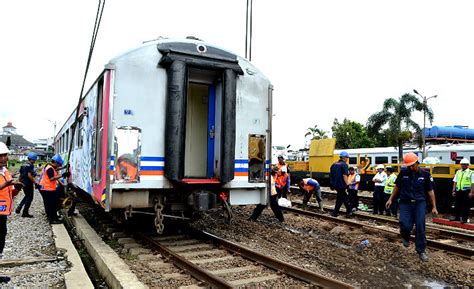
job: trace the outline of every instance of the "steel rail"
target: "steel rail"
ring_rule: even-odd
[[[441,237],[449,238],[453,237],[459,239],[467,241],[474,242],[474,234],[470,234],[462,232],[437,227],[430,224],[426,224],[426,230],[433,234],[437,234]],[[368,220],[374,220],[393,225],[399,225],[399,220],[385,218],[384,216],[371,215],[364,213],[356,212],[352,214],[357,217]],[[303,203],[300,201],[294,201],[293,204],[301,205]],[[333,211],[333,209],[327,207],[323,209],[326,211]],[[308,202],[308,207],[316,207]],[[341,212],[346,212],[344,208],[341,208]]]
[[[139,232],[135,235],[142,240],[148,245],[160,253],[164,257],[170,260],[174,264],[178,267],[188,272],[195,278],[206,282],[213,288],[234,288],[231,284],[221,278],[214,275],[196,265],[175,253],[170,250],[162,245],[158,242],[154,240],[142,233]]]
[[[308,270],[300,268],[291,264],[286,263],[276,259],[251,250],[247,248],[232,242],[223,239],[210,233],[191,228],[189,228],[189,233],[198,237],[210,240],[216,245],[223,247],[227,250],[235,253],[247,259],[251,260],[278,271],[303,281],[320,286],[330,288],[355,288],[347,283],[330,278],[324,276]]]
[[[370,225],[364,224],[347,219],[343,219],[330,216],[309,211],[300,210],[300,209],[284,207],[279,207],[283,210],[297,214],[306,215],[306,216],[315,217],[339,223],[342,223],[350,226],[378,231],[389,234],[395,236],[400,237],[400,233]],[[474,250],[468,248],[460,247],[449,244],[444,243],[427,238],[427,246],[440,250],[455,254],[462,257],[470,259],[474,258]],[[412,236],[409,237],[413,241],[416,239]]]

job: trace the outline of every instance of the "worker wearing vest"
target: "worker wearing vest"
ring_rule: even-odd
[[[394,173],[394,171],[393,167],[386,167],[387,177],[386,186],[385,184],[384,191],[384,204],[388,201],[394,189],[397,177]],[[396,199],[389,208],[386,208],[386,212],[387,216],[391,216],[392,215],[397,218],[397,212],[398,208],[397,207],[398,202]]]
[[[470,207],[470,202],[469,198],[474,198],[474,171],[470,170],[469,167],[470,161],[464,158],[460,161],[461,169],[457,171],[453,180],[453,195],[455,198],[455,215],[449,220],[456,221],[460,221],[467,224],[469,215]]]
[[[2,258],[3,250],[4,249],[7,231],[7,217],[12,213],[13,198],[19,191],[22,187],[22,183],[14,181],[7,167],[9,148],[2,142],[0,142],[0,258]],[[0,283],[8,282],[10,278],[6,277],[0,277]],[[1,278],[7,278],[7,280]]]
[[[280,222],[284,222],[284,217],[279,205],[278,206],[277,192],[275,186],[276,181],[278,172],[278,167],[273,167],[270,173],[271,177],[271,184],[269,200],[270,206],[275,216]],[[255,221],[256,221],[266,207],[268,205],[258,204],[251,215],[248,220]]]
[[[310,178],[306,178],[304,179],[298,178],[297,180],[299,188],[302,190],[304,196],[303,199],[303,209],[305,210],[307,206],[308,201],[310,200],[313,194],[314,194],[318,203],[319,207],[320,210],[323,211],[323,205],[321,195],[321,191],[320,184],[314,179]]]
[[[348,192],[348,196],[349,204],[351,212],[353,212],[357,211],[359,203],[358,196],[358,189],[360,181],[360,176],[357,172],[355,167],[349,167],[348,183],[349,183],[347,191]]]
[[[66,178],[71,174],[68,172],[61,174],[58,173],[58,169],[63,165],[63,160],[60,155],[56,155],[52,157],[51,162],[46,165],[40,177],[40,192],[42,196],[44,204],[46,215],[50,224],[59,224],[61,223],[58,217],[57,212],[60,193],[57,189],[58,189],[57,181],[63,177]]]
[[[278,194],[278,198],[286,198],[290,188],[290,178],[289,173],[288,166],[284,161],[283,156],[278,156],[278,161],[279,161],[277,165],[278,171],[276,182],[276,189]]]

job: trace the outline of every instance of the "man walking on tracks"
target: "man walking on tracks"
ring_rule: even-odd
[[[474,171],[470,170],[469,167],[470,162],[465,158],[460,161],[461,169],[457,171],[453,180],[453,195],[455,198],[455,216],[449,220],[456,221],[461,221],[461,223],[467,223],[469,215],[470,207],[470,197],[474,199]]]
[[[347,160],[349,157],[348,153],[343,150],[340,154],[340,160],[331,165],[330,172],[330,179],[331,189],[335,189],[337,191],[337,195],[335,207],[333,213],[331,214],[333,217],[337,217],[341,206],[344,204],[346,209],[346,216],[352,215],[348,201],[348,197],[346,191],[347,186],[349,185],[348,178],[349,173],[348,170]]]
[[[34,166],[37,159],[37,154],[33,152],[29,152],[27,156],[28,160],[20,169],[20,180],[24,185],[23,189],[24,195],[23,199],[18,206],[15,211],[18,215],[23,210],[22,217],[30,218],[34,217],[29,214],[29,209],[33,200],[34,192],[34,187],[39,185],[35,178],[36,176],[36,172]]]
[[[410,236],[414,224],[416,227],[416,237],[415,241],[416,249],[420,259],[425,262],[429,260],[425,251],[426,247],[425,225],[426,203],[427,195],[429,196],[432,206],[431,213],[437,214],[436,202],[432,182],[432,178],[429,172],[419,169],[418,156],[413,153],[407,153],[403,158],[403,163],[408,167],[401,171],[395,182],[395,187],[392,194],[386,204],[386,209],[390,208],[393,202],[400,196],[400,232],[404,247],[408,247]]]

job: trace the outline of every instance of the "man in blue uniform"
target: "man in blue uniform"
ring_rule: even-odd
[[[29,214],[29,209],[33,200],[34,192],[34,187],[39,185],[35,178],[37,174],[35,170],[34,165],[37,159],[37,153],[31,152],[27,155],[28,160],[20,169],[20,180],[24,185],[23,189],[24,195],[23,199],[18,206],[15,211],[18,215],[23,210],[22,217],[32,218],[33,216]]]
[[[418,158],[416,154],[412,153],[408,153],[403,157],[403,161],[407,168],[402,170],[397,178],[393,192],[386,204],[386,208],[389,209],[393,202],[400,196],[400,220],[400,232],[404,246],[408,248],[410,235],[414,224],[416,227],[416,237],[415,241],[416,249],[420,259],[425,262],[429,259],[425,251],[426,246],[425,225],[426,203],[428,195],[432,205],[431,213],[437,214],[436,202],[432,182],[432,178],[429,172],[419,169],[418,164]]]
[[[331,165],[330,172],[330,179],[331,189],[335,189],[337,192],[337,197],[335,207],[333,212],[331,215],[336,218],[343,203],[346,209],[346,216],[352,215],[348,201],[348,196],[346,190],[349,184],[348,177],[349,173],[348,168],[347,161],[349,157],[348,153],[343,150],[340,154],[340,160]]]

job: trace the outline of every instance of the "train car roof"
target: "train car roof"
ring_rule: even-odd
[[[234,58],[239,64],[244,72],[244,73],[253,75],[255,74],[259,74],[268,80],[266,76],[250,62],[246,59],[228,50],[215,45],[211,44],[199,39],[193,38],[159,38],[159,39],[147,41],[138,46],[128,50],[116,56],[109,61],[108,64],[113,64],[122,58],[126,57],[133,52],[146,48],[150,46],[159,46],[167,45],[176,47],[181,44],[193,44],[197,47],[199,45],[205,45],[208,49],[209,53],[213,53],[212,57],[223,58]],[[182,47],[177,49],[184,49]],[[201,54],[205,56],[205,53]]]

